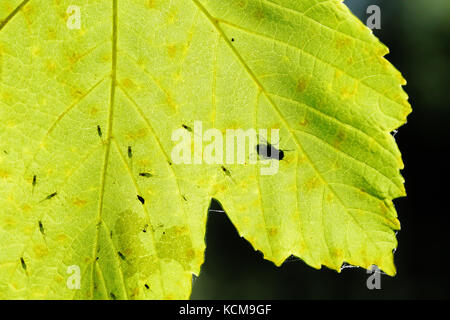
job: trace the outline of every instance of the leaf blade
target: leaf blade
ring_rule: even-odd
[[[189,298],[192,274],[198,274],[203,260],[206,215],[211,196],[219,200],[242,236],[278,266],[292,253],[318,269],[322,264],[339,271],[343,262],[366,267],[376,264],[390,275],[395,274],[392,253],[397,244],[394,231],[400,228],[392,199],[404,195],[401,155],[390,132],[405,122],[410,109],[401,86],[406,82],[383,57],[388,51],[339,1],[233,1],[222,2],[201,0],[163,2],[82,1],[83,27],[79,32],[65,29],[67,1],[49,5],[44,1],[8,1],[1,6],[0,17],[6,17],[0,28],[0,116],[4,120],[0,127],[0,205],[6,209],[1,221],[0,296],[12,298],[89,298],[116,299],[139,298]],[[280,128],[280,147],[287,150],[277,176],[260,176],[261,165],[174,165],[168,155],[173,147],[171,132],[182,127],[193,128],[195,120],[202,120],[205,128]],[[81,267],[81,291],[67,288],[67,267],[73,264]],[[142,172],[153,173],[142,180]]]

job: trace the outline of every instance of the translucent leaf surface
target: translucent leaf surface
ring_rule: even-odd
[[[199,274],[204,257],[206,217],[211,198],[218,199],[241,235],[277,265],[293,254],[315,268],[326,266],[339,271],[344,262],[367,268],[373,264],[394,276],[393,251],[397,246],[394,230],[400,229],[392,199],[406,195],[399,170],[403,168],[400,152],[390,132],[402,125],[410,111],[402,76],[383,57],[389,50],[338,0],[57,0],[1,0],[0,13],[0,298],[151,299],[189,298],[192,274]],[[287,150],[276,175],[262,176],[259,165],[177,165],[171,162],[172,133],[183,126],[191,128],[195,121],[202,121],[204,129],[275,128],[280,130],[279,148]],[[69,5],[80,6],[81,30],[67,28]],[[67,285],[73,265],[79,267],[81,284],[78,290]]]

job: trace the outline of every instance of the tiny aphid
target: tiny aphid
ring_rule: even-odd
[[[149,178],[153,176],[151,173],[143,172],[139,173],[139,176],[142,177]]]
[[[265,144],[259,144],[256,146],[256,150],[259,156],[260,156],[265,159],[269,159],[280,160],[284,159],[285,155],[283,150],[280,150],[275,147],[269,143]]]
[[[24,270],[27,270],[27,266],[22,256],[20,259],[22,267]]]
[[[118,253],[119,257],[123,260],[126,260],[126,257],[119,251]]]
[[[181,126],[186,130],[190,132],[192,132],[192,128],[184,124]]]
[[[128,157],[130,160],[133,156],[133,154],[131,146],[128,146]]]
[[[41,221],[38,221],[39,229],[42,235],[45,235],[45,230]]]
[[[49,200],[55,197],[55,195],[56,197],[58,193],[56,192],[53,193],[47,196],[44,200]]]
[[[145,200],[142,196],[138,195],[137,196],[138,200],[142,203],[143,206],[145,204]]]
[[[37,182],[37,176],[35,175],[33,177],[32,184],[33,188],[36,184]]]
[[[100,126],[101,125],[97,125],[97,132],[100,138],[101,138],[103,134],[102,135],[102,130]]]
[[[226,174],[226,175],[231,177],[231,174],[229,170],[223,166],[221,166],[222,171]]]
[[[230,170],[229,170],[225,167],[222,164],[221,168],[225,175],[226,175],[235,183],[236,183],[233,178],[231,174]]]

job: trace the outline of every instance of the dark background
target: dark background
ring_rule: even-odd
[[[326,268],[315,270],[298,259],[289,259],[279,269],[271,262],[264,260],[260,252],[256,252],[246,240],[240,237],[224,213],[210,212],[206,239],[207,247],[205,261],[199,278],[194,281],[192,299],[199,299],[435,299],[450,298],[450,273],[447,267],[449,263],[450,212],[446,206],[449,198],[446,173],[450,164],[448,156],[450,131],[449,79],[450,75],[450,0],[346,0],[346,4],[364,23],[368,17],[366,10],[370,4],[380,5],[382,16],[381,30],[374,30],[374,34],[389,47],[391,52],[387,57],[409,82],[405,89],[409,96],[414,112],[409,116],[407,125],[401,127],[396,136],[406,167],[402,173],[405,178],[408,197],[394,200],[403,229],[398,233],[399,245],[394,258],[399,273],[393,278],[382,275],[380,290],[367,290],[366,283],[368,275],[363,269],[344,269],[341,274]]]

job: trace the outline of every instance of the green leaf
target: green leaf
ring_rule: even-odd
[[[316,269],[323,265],[339,271],[344,262],[367,268],[374,264],[394,276],[393,252],[397,244],[394,231],[400,228],[392,199],[406,195],[399,170],[403,168],[400,152],[390,132],[404,124],[411,110],[401,86],[406,81],[383,57],[389,50],[338,0],[58,0],[1,0],[0,11],[0,298],[151,299],[189,298],[192,274],[199,274],[204,257],[206,219],[211,197],[219,200],[241,235],[278,266],[292,254]],[[184,127],[192,130],[195,121],[202,121],[203,129],[280,129],[279,149],[285,150],[283,159],[249,164],[174,164],[170,155],[176,144],[171,138],[173,131]],[[80,6],[81,29],[68,28],[70,5]],[[260,175],[260,169],[268,163],[280,164],[277,175]],[[80,270],[80,290],[71,285]]]

